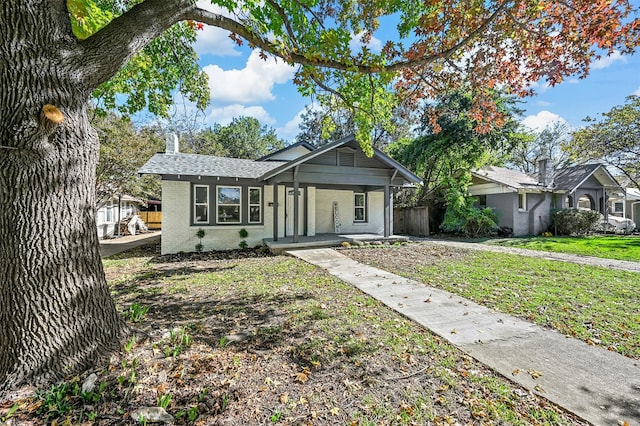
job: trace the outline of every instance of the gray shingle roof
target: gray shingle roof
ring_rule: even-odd
[[[597,179],[606,187],[620,188],[615,180],[608,172],[605,167],[598,163],[587,164],[567,167],[555,171],[553,189],[559,191],[573,191],[587,179],[591,176],[595,174]],[[538,183],[537,175],[530,175],[517,171],[500,167],[490,166],[486,166],[474,172],[476,176],[486,179],[490,181],[517,189],[532,189],[541,187]],[[601,172],[597,171],[601,168]]]
[[[491,181],[518,189],[522,189],[534,187],[539,187],[537,179],[524,173],[517,171],[505,168],[493,166],[486,166],[474,172],[477,176],[482,177]]]
[[[179,153],[177,154],[155,154],[137,173],[142,174],[178,175],[191,176],[203,176],[249,178],[258,178],[265,173],[282,165],[284,162],[274,161],[257,161],[204,155]]]
[[[602,165],[598,164],[587,164],[568,167],[556,171],[554,178],[556,187],[568,190],[573,190],[598,169]]]

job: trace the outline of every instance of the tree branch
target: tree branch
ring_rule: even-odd
[[[189,0],[145,0],[111,22],[105,27],[81,43],[81,56],[77,59],[83,63],[79,77],[91,91],[108,80],[118,72],[130,58],[175,23],[185,20],[194,20],[227,30],[247,40],[250,44],[290,63],[370,74],[382,71],[393,72],[411,66],[424,65],[449,57],[468,44],[489,27],[492,22],[505,10],[509,2],[504,0],[484,22],[453,46],[441,52],[415,59],[402,60],[382,66],[353,63],[349,60],[342,61],[325,58],[309,58],[295,49],[287,49],[252,30],[240,22],[222,15],[198,8]],[[291,37],[291,27],[287,29]]]
[[[183,20],[188,19],[186,15],[190,10],[195,9],[190,0],[145,0],[117,18],[87,39],[80,43],[81,51],[78,60],[82,62],[80,78],[91,91],[112,77],[137,53],[174,24]]]

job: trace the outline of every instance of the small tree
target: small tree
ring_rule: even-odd
[[[206,233],[203,229],[199,229],[196,234],[197,238],[198,236],[199,241],[195,246],[196,253],[197,252],[202,252],[204,247],[202,240],[206,234]]]
[[[468,174],[458,179],[457,184],[449,186],[446,198],[446,209],[443,221],[441,227],[442,231],[461,234],[468,237],[474,237],[488,236],[494,233],[498,230],[498,216],[492,209],[488,208],[481,209],[474,206],[476,199],[468,194],[467,188],[470,178]]]
[[[244,228],[243,228],[239,230],[239,235],[242,240],[240,241],[239,246],[240,248],[244,250],[245,249],[248,247],[248,244],[245,239],[247,238],[249,234],[247,230]]]
[[[626,177],[635,186],[640,188],[640,96],[629,96],[624,105],[614,107],[608,112],[603,114],[600,120],[588,117],[583,120],[587,126],[575,132],[574,131],[572,140],[566,143],[564,148],[571,156],[573,160],[581,162],[593,161],[604,162]]]

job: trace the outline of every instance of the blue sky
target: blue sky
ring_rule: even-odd
[[[201,60],[201,65],[210,78],[211,105],[205,110],[204,125],[211,125],[215,123],[227,124],[236,116],[251,116],[276,129],[278,136],[287,141],[293,141],[298,132],[301,112],[312,100],[299,95],[292,81],[296,69],[271,58],[265,61],[258,57],[258,52],[234,44],[226,31],[206,26],[199,34],[196,50]],[[589,76],[584,79],[569,79],[554,87],[536,85],[537,96],[523,99],[524,116],[523,123],[532,129],[540,129],[555,121],[565,121],[573,128],[583,126],[582,119],[588,116],[597,117],[600,113],[609,111],[613,106],[623,104],[626,97],[633,94],[640,95],[640,53],[630,56],[613,55],[594,64]],[[216,10],[205,0],[201,0],[197,4],[208,9]]]

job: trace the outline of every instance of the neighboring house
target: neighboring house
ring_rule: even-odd
[[[640,229],[640,190],[636,188],[626,188],[626,199],[617,199],[613,201],[613,210],[616,215],[623,215],[634,222],[636,229]]]
[[[177,140],[168,138],[166,152],[154,156],[139,170],[139,174],[157,174],[162,177],[163,224],[162,253],[190,252],[200,242],[196,234],[201,229],[206,232],[202,242],[205,250],[237,248],[242,239],[250,246],[262,244],[264,239],[278,240],[289,236],[297,244],[301,236],[312,237],[319,234],[355,234],[370,233],[388,236],[392,235],[392,192],[394,187],[410,186],[422,182],[417,176],[379,150],[375,150],[372,158],[365,156],[355,138],[351,136],[316,149],[307,143],[298,143],[255,161],[251,160],[178,153]],[[246,239],[239,236],[241,228],[248,232]]]
[[[97,210],[97,217],[96,221],[98,236],[101,239],[115,237],[118,233],[116,225],[120,220],[127,218],[137,213],[140,207],[143,203],[142,201],[133,197],[127,195],[119,196],[115,196],[103,203]]]
[[[542,160],[539,165],[540,172],[534,176],[501,167],[486,166],[472,173],[472,184],[469,188],[470,194],[477,197],[479,206],[491,207],[498,214],[500,226],[512,229],[515,236],[536,235],[548,230],[551,224],[551,209],[580,208],[599,211],[606,220],[611,212],[610,198],[625,198],[625,191],[617,182],[602,164],[590,164],[568,167],[554,171],[549,160]],[[624,217],[624,211],[620,216]]]

